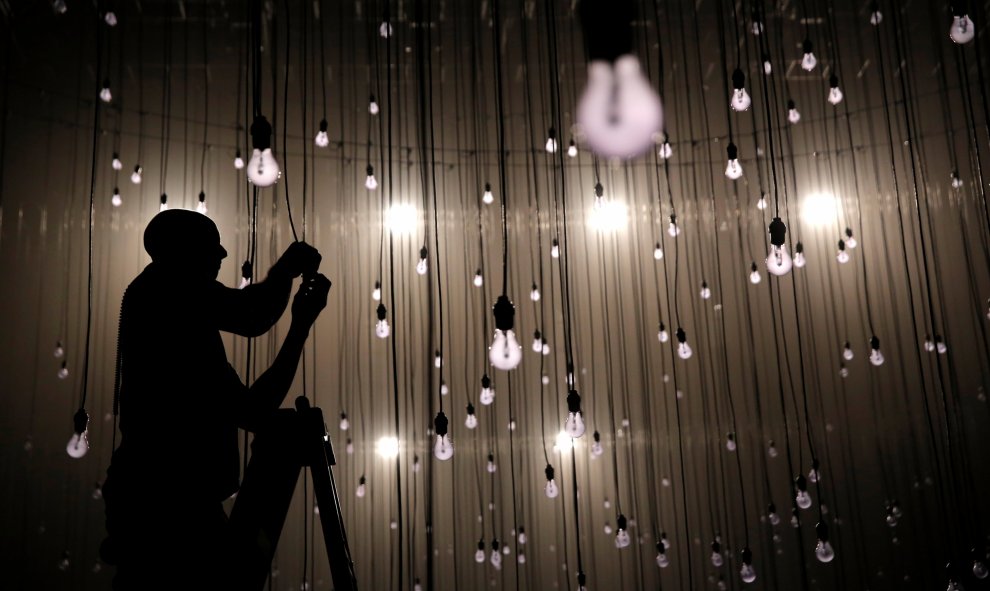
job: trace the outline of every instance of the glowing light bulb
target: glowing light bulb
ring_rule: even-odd
[[[102,87],[99,93],[99,99],[105,103],[110,103],[112,100],[112,94],[110,88],[110,84],[108,79],[104,79]]]
[[[492,566],[497,570],[501,570],[502,560],[502,556],[499,550],[499,544],[497,540],[493,540],[492,544],[492,548],[489,561]]]
[[[112,170],[118,171],[122,169],[123,165],[117,153],[115,152],[112,157]]]
[[[877,2],[872,2],[870,7],[871,13],[869,21],[874,26],[878,26],[883,20],[883,16],[878,6]]]
[[[661,246],[659,242],[657,242],[653,252],[653,256],[655,260],[661,260],[663,257],[663,251]]]
[[[880,349],[880,345],[879,340],[876,336],[872,336],[870,341],[871,351],[869,358],[870,362],[875,366],[881,366],[884,362],[884,357]]]
[[[972,568],[973,575],[978,579],[982,580],[987,578],[990,571],[984,561],[977,559],[973,561]]]
[[[445,461],[451,458],[454,452],[453,445],[448,435],[445,432],[443,435],[437,434],[434,449],[434,455],[438,460]]]
[[[773,440],[768,441],[767,456],[771,458],[776,458],[779,453],[777,449]]]
[[[82,458],[87,452],[89,448],[88,435],[88,428],[89,416],[82,407],[73,415],[73,434],[68,442],[66,449],[69,456],[76,459]]]
[[[665,343],[669,341],[669,334],[663,322],[660,322],[657,336],[659,343]]]
[[[662,569],[667,568],[670,563],[669,559],[666,554],[666,550],[662,542],[658,542],[656,546],[657,550],[656,561],[657,566]]]
[[[767,518],[771,525],[775,526],[780,523],[780,518],[776,511],[776,506],[771,502],[768,507]]]
[[[483,284],[483,278],[482,274],[481,269],[477,269],[472,282],[475,287],[481,287]]]
[[[843,348],[842,357],[847,361],[851,361],[854,357],[854,353],[851,348],[851,344],[847,341],[846,341]]]
[[[763,23],[758,20],[754,20],[751,25],[750,29],[752,34],[755,36],[759,36],[763,32],[764,28]]]
[[[379,27],[379,33],[382,38],[388,39],[393,33],[393,29],[391,25],[388,21],[383,21]]]
[[[603,447],[601,443],[599,431],[595,431],[593,434],[593,442],[591,448],[591,453],[593,458],[600,457],[603,453]]]
[[[340,430],[345,431],[349,430],[349,420],[346,413],[341,413],[340,417],[339,426]]]
[[[534,353],[539,353],[542,351],[542,340],[540,330],[535,330],[534,335],[533,342],[531,347]]]
[[[67,367],[67,362],[63,361],[60,368],[57,373],[58,378],[63,380],[67,378],[69,374],[69,371]]]
[[[525,554],[520,551],[517,555],[517,560],[518,564],[524,564],[526,563],[526,559]]]
[[[130,177],[130,179],[133,184],[140,184],[142,181],[143,168],[139,165],[136,165]]]
[[[758,270],[758,268],[755,262],[752,262],[751,267],[751,272],[749,278],[751,283],[755,285],[761,283],[761,276]]]
[[[493,403],[495,395],[495,392],[492,386],[491,381],[488,375],[484,374],[481,380],[481,391],[479,399],[482,404],[487,406]]]
[[[852,228],[847,227],[844,232],[846,237],[845,240],[845,244],[847,248],[854,249],[858,246],[858,241],[854,238]]]
[[[235,169],[239,170],[244,169],[245,163],[242,157],[239,147],[235,152],[235,157],[233,162]]]
[[[743,564],[740,570],[740,576],[743,581],[748,584],[753,582],[757,579],[756,574],[754,567],[750,564]]]
[[[497,470],[497,466],[494,460],[494,457],[492,453],[488,454],[487,471],[490,473],[495,473]]]
[[[160,212],[165,211],[168,209],[167,196],[167,194],[163,193],[160,197]]]
[[[702,284],[701,289],[699,293],[700,297],[704,300],[710,299],[711,295],[711,291],[707,283],[708,282],[703,281]]]
[[[486,554],[485,553],[485,544],[483,540],[479,540],[476,551],[474,557],[476,562],[480,564],[484,563]]]
[[[326,148],[329,144],[329,139],[327,131],[328,126],[328,122],[324,119],[319,123],[319,129],[314,139],[315,146],[322,148]]]
[[[568,157],[573,158],[577,157],[578,153],[578,149],[574,140],[571,138],[568,148],[567,153]]]
[[[546,484],[544,490],[546,496],[551,499],[556,498],[559,494],[559,489],[554,478],[554,468],[549,464],[545,467]]]
[[[370,115],[378,115],[380,111],[379,105],[376,101],[375,97],[372,93],[369,98],[369,105],[368,110]]]
[[[551,258],[559,258],[560,254],[559,243],[558,239],[554,238],[552,241],[551,250]]]
[[[594,152],[605,157],[629,158],[640,155],[654,145],[654,137],[663,129],[663,110],[660,98],[642,72],[637,58],[630,54],[620,55],[612,64],[605,60],[593,60],[588,67],[588,85],[578,103],[577,120],[588,144]]]
[[[536,302],[540,300],[541,296],[540,292],[536,284],[533,283],[531,288],[530,297],[531,301]]]
[[[682,328],[678,328],[676,332],[677,339],[679,343],[677,351],[680,358],[687,361],[693,354],[691,347],[687,343],[686,333]]]
[[[359,483],[356,489],[356,496],[359,498],[364,498],[366,494],[366,479],[364,475],[362,475],[359,480]]]
[[[774,218],[769,227],[769,231],[771,238],[771,249],[765,262],[768,270],[771,274],[779,276],[784,275],[790,271],[792,266],[792,260],[784,244],[784,239],[786,231],[786,227],[782,221],[778,218]]]
[[[670,159],[672,156],[673,151],[671,145],[667,139],[664,139],[663,143],[660,146],[657,153],[659,158],[663,160]]]
[[[720,568],[724,564],[724,560],[722,554],[717,550],[713,549],[713,550],[710,556],[710,562],[714,568]],[[713,546],[717,546],[717,544],[713,544]]]
[[[956,171],[953,171],[950,176],[951,180],[951,185],[953,189],[961,189],[964,185],[964,183]]]
[[[346,441],[345,447],[346,453],[351,456],[354,452],[354,447],[353,442],[349,437]]]
[[[503,331],[496,328],[494,339],[489,351],[489,359],[496,368],[506,371],[511,370],[517,367],[522,358],[521,351],[521,347],[516,340],[514,332],[510,330]]]
[[[788,109],[788,121],[792,124],[797,124],[801,119],[801,113],[797,110],[795,102],[793,100],[789,100],[787,105]]]
[[[474,429],[478,426],[478,421],[473,404],[469,403],[467,406],[467,415],[465,420],[465,424],[466,428],[470,429]]]
[[[812,49],[812,43],[809,39],[805,39],[803,43],[803,49],[804,53],[801,65],[804,70],[810,72],[817,66],[817,60]]]
[[[973,22],[967,14],[956,14],[960,10],[953,10],[954,14],[952,24],[950,28],[949,35],[953,42],[960,44],[966,44],[973,40],[975,33],[975,27]]]
[[[120,207],[122,204],[122,198],[119,191],[119,188],[115,187],[111,199],[111,203],[113,207]]]
[[[935,340],[935,347],[938,354],[945,354],[947,351],[947,346],[942,339],[941,335],[936,335]]]
[[[830,563],[835,557],[834,550],[829,542],[828,530],[824,521],[820,521],[816,526],[817,542],[815,549],[816,558],[823,563]]]
[[[564,430],[570,438],[574,439],[582,437],[586,431],[586,427],[581,410],[581,398],[575,389],[570,391],[567,397],[568,413],[564,426]]]
[[[372,293],[372,297],[373,301],[381,301],[381,286],[380,281],[376,281]]]
[[[730,143],[727,148],[728,161],[725,171],[725,176],[731,180],[737,180],[743,176],[743,171],[737,157],[737,148],[734,143]]]
[[[801,509],[808,509],[812,503],[811,497],[807,491],[807,486],[805,477],[803,475],[799,475],[795,480],[795,504]]]
[[[487,205],[494,203],[494,198],[491,187],[490,183],[486,183],[485,188],[483,193],[482,202]]]
[[[269,187],[276,183],[280,176],[280,168],[269,147],[262,150],[254,149],[248,165],[247,177],[254,184],[260,187]]]
[[[765,210],[767,208],[768,204],[764,194],[762,194],[756,204],[757,209],[761,211]]]
[[[64,571],[68,569],[70,565],[70,553],[66,549],[63,553],[58,564],[59,570]],[[56,0],[56,4],[63,1],[61,0]],[[63,8],[62,12],[66,11]],[[64,2],[62,5],[64,6]]]
[[[428,268],[428,261],[427,263],[428,251],[425,245],[420,249],[419,258],[416,266],[416,270],[417,274],[422,275],[426,275]]]
[[[667,230],[668,235],[672,237],[676,237],[682,232],[676,222],[676,214],[671,214],[669,218],[669,222]]]
[[[520,526],[518,531],[517,540],[520,545],[525,545],[527,541],[527,536],[525,532],[525,527]]]
[[[547,153],[556,153],[558,145],[557,146],[556,134],[555,130],[552,126],[548,131],[548,137],[545,145],[545,149]]]
[[[818,459],[813,459],[811,468],[808,474],[808,480],[813,483],[819,482],[821,478],[820,465]]]
[[[617,520],[617,527],[615,539],[615,544],[616,548],[620,549],[628,547],[630,545],[631,541],[630,537],[627,531],[627,521],[624,515],[620,514]]]
[[[732,74],[733,90],[730,100],[730,107],[737,112],[743,112],[749,109],[751,105],[751,99],[744,86],[745,82],[745,76],[741,69],[737,68]]]
[[[57,341],[53,354],[56,359],[60,359],[64,356],[65,352],[64,348],[61,342]]]
[[[204,215],[208,213],[208,209],[205,201],[206,197],[205,192],[201,191],[198,197],[198,201],[196,211]]]
[[[838,80],[837,76],[833,74],[830,78],[830,89],[827,98],[828,102],[833,105],[838,105],[843,99],[844,95],[838,85]]]
[[[768,76],[772,74],[773,69],[772,64],[768,56],[764,55],[763,58],[763,67],[764,73]]]
[[[104,20],[107,25],[111,27],[115,27],[118,23],[117,15],[112,11],[107,11],[104,16]]]
[[[377,180],[374,174],[374,170],[373,166],[369,164],[366,168],[366,175],[365,186],[367,190],[372,191],[377,189],[379,185]]]
[[[727,433],[726,439],[725,446],[727,450],[731,452],[736,451],[737,445],[733,433]]]
[[[379,303],[376,313],[377,315],[377,321],[375,331],[377,337],[382,339],[387,338],[390,334],[390,329],[388,321],[386,319],[386,309],[383,303]]]

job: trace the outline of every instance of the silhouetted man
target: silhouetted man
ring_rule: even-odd
[[[307,243],[293,243],[271,269],[264,281],[238,290],[225,287],[216,280],[225,251],[215,224],[206,216],[189,210],[167,210],[154,217],[144,232],[144,246],[153,260],[128,287],[123,298],[119,347],[121,351],[119,404],[121,443],[115,451],[104,487],[108,537],[100,551],[105,561],[117,565],[114,589],[154,589],[231,588],[246,546],[258,541],[234,539],[221,503],[238,490],[239,471],[238,428],[256,431],[280,406],[292,384],[308,332],[326,303],[330,281],[317,272],[321,255]],[[248,388],[241,381],[227,359],[220,330],[255,338],[270,329],[284,312],[294,277],[304,276],[293,302],[291,325],[273,365]]]

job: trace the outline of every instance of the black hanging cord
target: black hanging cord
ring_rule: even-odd
[[[499,174],[501,193],[500,205],[502,229],[502,295],[507,297],[508,279],[507,263],[508,259],[507,248],[507,198],[509,191],[507,181],[505,161],[505,117],[503,99],[502,67],[500,43],[501,35],[500,10],[500,0],[493,0],[492,9],[493,32],[492,36],[496,78],[496,118]]]

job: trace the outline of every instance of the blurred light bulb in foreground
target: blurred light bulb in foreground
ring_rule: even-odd
[[[688,345],[687,340],[686,333],[683,328],[678,328],[676,332],[677,339],[679,344],[677,351],[680,358],[684,360],[689,359],[693,353],[691,347]]]
[[[765,262],[768,270],[771,274],[779,276],[784,275],[790,271],[792,266],[792,260],[784,244],[786,229],[785,224],[778,218],[773,218],[769,226],[771,249]]]
[[[122,204],[122,198],[119,191],[119,188],[115,187],[112,194],[111,203],[113,207],[120,207]]]
[[[367,190],[372,191],[377,189],[379,185],[374,173],[374,169],[372,165],[368,164],[366,168],[366,175],[365,186]]]
[[[725,171],[725,176],[731,180],[736,180],[742,177],[743,173],[742,167],[738,160],[737,148],[734,143],[730,142],[727,147],[727,165]]]
[[[515,369],[522,359],[521,347],[517,341],[513,330],[514,322],[515,308],[507,296],[502,295],[497,298],[496,304],[492,307],[496,326],[494,339],[489,351],[489,360],[496,368],[505,371]]]
[[[495,392],[492,386],[490,377],[485,373],[481,379],[481,390],[479,399],[482,404],[487,406],[493,403],[495,395]]]
[[[758,268],[755,262],[752,262],[750,269],[751,271],[749,277],[751,283],[755,285],[761,283],[761,276],[758,270]]]
[[[578,153],[578,149],[575,140],[571,139],[568,146],[567,153],[568,157],[573,158],[577,157]]]
[[[545,469],[546,482],[544,490],[546,496],[551,499],[556,498],[559,494],[559,489],[554,478],[555,474],[554,469],[549,463]]]
[[[242,157],[241,152],[238,147],[235,152],[235,157],[233,162],[235,169],[239,170],[244,169],[245,163]]]
[[[620,514],[617,520],[617,527],[615,539],[615,546],[620,549],[628,547],[630,545],[631,541],[630,537],[627,531],[627,518],[622,514]]]
[[[565,421],[564,430],[570,438],[574,439],[582,437],[586,431],[586,427],[581,410],[581,398],[576,390],[570,390],[566,400],[568,407],[568,414]]]
[[[726,450],[732,452],[737,449],[737,445],[734,433],[728,433],[726,436],[726,440],[725,444]]]
[[[494,198],[491,187],[490,183],[486,183],[483,194],[482,201],[486,205],[494,203]]]
[[[620,55],[613,63],[603,59],[596,59],[588,64],[588,84],[578,103],[577,120],[588,144],[595,153],[605,157],[629,158],[642,154],[653,145],[654,138],[663,129],[663,112],[660,98],[642,73],[638,59],[630,54]]]
[[[69,456],[75,459],[82,458],[87,453],[89,448],[88,435],[88,427],[89,417],[87,412],[81,407],[75,414],[73,418],[73,433],[66,447],[66,450]]]
[[[827,98],[828,102],[833,105],[837,105],[842,101],[844,96],[838,84],[838,78],[834,73],[830,78],[830,89]]]
[[[858,243],[853,234],[853,230],[851,228],[847,227],[844,232],[846,237],[844,240],[847,247],[851,249],[855,249],[857,247]]]
[[[390,334],[390,327],[386,317],[386,308],[383,303],[379,303],[376,310],[377,320],[375,331],[377,337],[382,339],[387,338]]]
[[[975,33],[975,27],[973,22],[970,18],[968,14],[959,14],[964,11],[957,8],[953,8],[953,21],[950,30],[949,35],[953,42],[960,44],[966,44],[973,40]]]
[[[139,165],[135,165],[134,169],[130,177],[131,182],[134,184],[140,184],[142,181],[143,168]]]
[[[373,93],[369,98],[369,103],[368,110],[371,115],[375,115],[379,114],[380,110],[379,106]]]
[[[391,24],[387,20],[383,20],[379,27],[379,31],[380,37],[386,39],[390,38],[393,33],[393,28]]]
[[[805,39],[802,45],[804,53],[801,64],[802,68],[806,71],[813,71],[817,64],[817,60],[813,52],[813,48],[812,43],[809,39]]]
[[[102,87],[99,93],[99,98],[105,103],[110,103],[112,100],[112,94],[110,88],[110,83],[108,79],[104,79]]]
[[[972,565],[972,570],[974,577],[981,580],[986,579],[990,573],[987,566],[985,561],[979,558],[975,558]],[[975,549],[974,552],[975,555]]]
[[[322,119],[319,124],[319,128],[314,140],[316,147],[325,148],[329,145],[329,139],[327,131],[328,127],[328,123],[326,119]]]
[[[788,100],[787,106],[788,108],[788,121],[792,124],[797,124],[801,119],[801,113],[797,110],[795,102],[792,100]]]
[[[845,341],[842,356],[846,361],[851,361],[854,357],[854,353],[851,347],[851,343],[849,341]]]
[[[439,412],[435,418],[434,423],[434,431],[436,439],[434,446],[434,454],[437,459],[443,461],[450,459],[454,452],[453,445],[448,434],[448,422],[447,418],[443,412]]]
[[[356,489],[356,495],[359,499],[365,497],[366,493],[366,479],[363,474],[359,479],[359,483]]]
[[[936,335],[935,340],[936,350],[938,354],[945,354],[947,351],[947,345],[945,344],[941,335]]]
[[[497,570],[501,570],[502,560],[502,556],[500,552],[500,546],[498,540],[494,539],[492,542],[492,547],[489,561],[492,566]]]
[[[111,164],[113,170],[117,171],[122,170],[123,166],[122,162],[120,159],[118,154],[114,151]]]
[[[469,429],[474,429],[478,426],[478,421],[473,404],[468,403],[467,408],[467,415],[465,421],[465,427]]]
[[[531,348],[533,352],[538,353],[542,352],[542,338],[540,330],[534,331],[534,336]]]
[[[558,146],[556,136],[556,131],[552,126],[548,131],[548,135],[547,140],[544,147],[547,153],[556,153]]]
[[[875,366],[881,366],[884,362],[884,357],[880,349],[880,343],[878,338],[874,335],[870,340],[871,352],[869,358],[870,362]]]
[[[419,252],[419,259],[416,266],[416,270],[417,274],[422,275],[426,275],[428,268],[428,250],[426,246],[422,246]]]
[[[745,88],[745,76],[741,69],[737,68],[732,74],[733,90],[730,100],[730,106],[734,111],[741,112],[748,110],[751,105],[751,99]]]
[[[104,16],[104,21],[109,27],[114,27],[118,24],[118,20],[116,14],[112,11],[107,11]]]

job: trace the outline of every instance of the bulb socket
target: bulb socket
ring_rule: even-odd
[[[386,316],[386,308],[383,303],[379,303],[376,310],[376,314],[379,321],[385,320]]]
[[[491,381],[490,377],[489,377],[486,372],[481,379],[481,384],[482,388],[487,389],[491,387]]]
[[[366,175],[371,177],[374,173],[374,169],[372,165],[368,164],[366,168]]]
[[[328,127],[328,123],[326,119],[322,119],[320,122],[319,127],[320,132],[327,132]]]
[[[252,145],[254,149],[262,150],[269,149],[271,145],[272,126],[263,115],[257,115],[250,128],[250,132],[252,139]]]
[[[473,404],[472,403],[468,403],[466,409],[468,415],[475,415],[475,408]]]
[[[572,389],[569,392],[566,398],[568,409],[570,413],[577,413],[581,411],[581,398],[576,390]]]
[[[740,90],[744,89],[745,83],[745,75],[741,69],[736,68],[732,74],[732,78],[733,86],[735,90]]]
[[[434,420],[434,432],[439,436],[443,436],[447,435],[448,431],[448,420],[445,414],[441,410],[436,416]]]
[[[601,438],[600,434],[596,429],[593,434],[593,440],[596,442],[600,442]]]
[[[683,328],[678,328],[676,332],[676,337],[678,341],[678,342],[682,344],[686,342],[686,333]]]
[[[624,514],[620,514],[617,519],[617,530],[627,530],[627,519]]]
[[[786,226],[779,217],[774,217],[769,225],[770,241],[772,245],[780,247],[784,245],[786,232]]]
[[[788,100],[787,102],[787,106],[788,110],[792,110],[796,108],[796,103],[792,100]]]
[[[426,246],[425,245],[420,249],[419,254],[419,256],[421,260],[427,258],[428,254],[428,250]]]
[[[503,294],[498,297],[493,309],[496,328],[504,332],[513,329],[514,325],[514,320],[515,310],[513,305],[507,296]]]
[[[734,143],[730,142],[727,147],[727,155],[729,160],[736,160],[738,156],[738,149]]]
[[[552,465],[548,464],[547,465],[545,469],[545,474],[547,481],[550,481],[554,479],[555,471]]]
[[[807,483],[806,478],[802,475],[798,475],[795,479],[795,485],[798,491],[806,492],[807,488]]]
[[[829,538],[829,534],[827,524],[823,521],[819,521],[815,527],[816,534],[818,539],[822,542],[827,542]]]
[[[838,87],[839,83],[837,75],[833,74],[830,77],[829,82],[830,88],[834,89]]]
[[[85,432],[88,426],[89,416],[84,407],[80,407],[74,415],[73,418],[73,426],[75,434],[81,435]]]
[[[743,550],[741,554],[742,562],[747,565],[751,565],[752,561],[752,553],[751,549],[747,545]]]
[[[812,53],[813,49],[813,45],[810,39],[805,39],[802,45],[803,51],[805,54]]]

